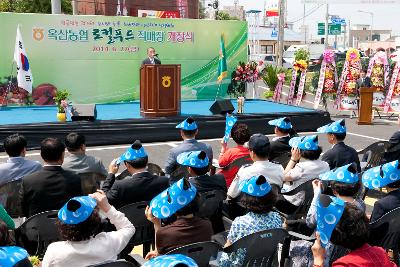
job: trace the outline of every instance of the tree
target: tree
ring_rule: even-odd
[[[228,13],[221,11],[219,11],[217,15],[216,20],[240,20],[236,17],[231,17]]]
[[[29,13],[44,13],[51,14],[51,0],[0,0],[0,12],[6,12]],[[61,0],[61,8],[63,13],[68,14],[72,14],[72,6],[70,0]]]

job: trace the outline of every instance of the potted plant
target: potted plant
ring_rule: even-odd
[[[264,97],[267,99],[272,98],[274,94],[275,88],[277,87],[279,79],[278,78],[278,74],[281,73],[285,73],[284,69],[279,68],[275,66],[269,65],[268,65],[263,69],[262,79],[267,86],[268,86],[269,90],[264,92]]]
[[[67,100],[70,95],[70,93],[65,89],[63,90],[57,90],[54,100],[57,106],[58,111],[57,116],[58,121],[62,121],[65,122],[66,120],[66,112],[68,107],[68,103]]]

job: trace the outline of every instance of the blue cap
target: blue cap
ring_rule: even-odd
[[[173,267],[179,264],[184,264],[188,266],[189,267],[198,267],[198,266],[194,260],[187,256],[180,254],[171,254],[167,255],[162,255],[154,258],[146,262],[141,266],[144,267]]]
[[[320,133],[328,133],[339,134],[346,133],[345,119],[341,119],[341,120],[335,121],[331,123],[321,127],[316,130]]]
[[[316,135],[310,135],[312,136],[294,137],[289,140],[289,145],[293,148],[298,148],[301,150],[318,150],[318,136]]]
[[[177,160],[178,164],[185,166],[187,166],[197,168],[203,168],[208,166],[209,164],[209,159],[205,151],[191,151],[189,152],[184,152],[180,154],[177,156]]]
[[[319,179],[323,181],[335,181],[348,184],[353,184],[357,183],[359,179],[358,180],[357,166],[355,163],[351,163],[341,167],[336,168],[332,170],[319,175]]]
[[[225,132],[224,139],[223,139],[225,143],[227,143],[229,139],[231,132],[232,129],[234,125],[237,121],[237,118],[232,115],[228,114],[226,116],[226,121]]]
[[[345,208],[345,202],[339,198],[322,194],[318,197],[317,206],[317,230],[320,235],[320,240],[323,247],[324,247],[328,244],[331,237],[333,231],[340,220]]]
[[[369,169],[365,171],[362,177],[362,181],[365,187],[372,189],[376,189],[380,188],[397,181],[400,179],[400,170],[399,161],[398,160],[388,163]]]
[[[184,130],[196,130],[198,128],[196,123],[193,118],[189,117],[177,125],[176,128]]]
[[[150,207],[152,208],[152,214],[157,218],[161,219],[165,219],[173,215],[177,211],[188,205],[196,196],[197,190],[190,182],[183,178],[182,178],[158,195],[154,197],[150,203]]]
[[[119,164],[124,161],[127,160],[137,160],[135,159],[143,158],[147,156],[147,154],[144,148],[139,140],[136,140],[126,151],[125,153],[120,156],[116,163]]]
[[[292,125],[290,119],[286,117],[284,117],[282,118],[276,119],[268,121],[268,124],[274,126],[275,126],[282,129],[292,129]]]
[[[28,252],[24,249],[20,247],[14,246],[3,246],[5,247],[0,247],[0,266],[3,267],[12,267],[16,265],[19,262],[23,260],[28,258],[29,256]]]
[[[269,193],[272,189],[266,178],[262,175],[258,176],[254,176],[249,179],[245,180],[244,180],[240,183],[239,188],[240,191],[252,196],[259,197],[265,196],[265,195]]]
[[[82,222],[89,218],[95,208],[97,204],[96,200],[91,197],[87,196],[82,196],[76,197],[70,199],[58,212],[58,216],[59,220],[66,224],[70,224],[74,225]]]

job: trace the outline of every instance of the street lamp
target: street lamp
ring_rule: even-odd
[[[358,10],[358,12],[367,14],[371,15],[371,24],[370,35],[371,49],[372,51],[372,40],[374,19],[374,14],[375,13],[361,10]]]

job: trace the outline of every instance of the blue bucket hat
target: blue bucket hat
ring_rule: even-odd
[[[194,260],[187,256],[180,254],[171,254],[169,255],[164,255],[156,257],[146,262],[141,266],[144,267],[173,267],[179,264],[184,264],[189,267],[198,267],[198,266]]]
[[[185,166],[187,166],[197,168],[203,168],[208,166],[209,164],[209,159],[207,156],[206,152],[202,151],[192,151],[188,152],[184,152],[180,154],[177,156],[177,160],[178,164]]]
[[[96,200],[89,196],[81,196],[79,197],[75,197],[70,199],[58,212],[58,216],[59,220],[66,224],[71,224],[73,225],[78,224],[88,219],[93,212],[97,204]]]
[[[245,180],[244,180],[240,183],[239,188],[240,191],[252,196],[259,197],[265,196],[265,195],[269,193],[272,189],[266,178],[262,175],[258,176],[254,176],[249,179]]]
[[[320,133],[328,133],[339,134],[346,133],[345,119],[341,119],[341,120],[335,121],[331,123],[321,127],[316,130]]]
[[[177,125],[176,128],[184,130],[196,130],[198,128],[196,123],[192,117],[189,117]]]
[[[152,210],[152,214],[157,218],[161,219],[165,219],[173,215],[177,211],[183,208],[189,204],[196,196],[197,190],[191,183],[184,178],[182,178],[158,195],[151,200],[150,205]]]
[[[276,119],[268,121],[268,124],[274,126],[275,126],[282,129],[292,129],[292,125],[290,119],[286,117],[284,117],[282,118]]]
[[[29,255],[27,251],[24,249],[20,247],[14,246],[3,246],[5,247],[0,247],[0,266],[3,267],[12,267],[16,265],[19,262],[23,260],[28,259]]]
[[[135,159],[143,158],[147,156],[147,154],[144,148],[139,140],[136,140],[126,151],[125,153],[120,156],[116,163],[119,164],[124,161],[127,160],[137,160]]]
[[[362,181],[365,187],[372,189],[376,189],[380,188],[397,181],[400,179],[400,170],[399,161],[398,160],[388,163],[369,169],[365,171],[362,177]]]
[[[320,234],[320,240],[323,247],[324,247],[328,244],[331,237],[333,231],[340,220],[344,211],[345,205],[344,201],[336,197],[330,196],[323,194],[321,194],[318,199],[317,204],[317,230]]]
[[[348,184],[354,184],[358,182],[358,178],[357,167],[355,163],[351,163],[341,167],[336,168],[332,170],[319,175],[319,179],[323,181],[335,181]]]
[[[318,136],[316,135],[310,135],[312,136],[294,137],[289,140],[289,145],[293,148],[298,148],[301,150],[318,150]]]
[[[227,114],[226,116],[226,120],[225,133],[223,141],[226,143],[228,142],[231,132],[232,129],[234,125],[237,121],[237,118],[231,115]]]

